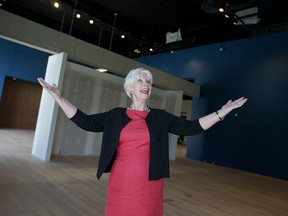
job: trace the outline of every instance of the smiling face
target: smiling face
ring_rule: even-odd
[[[149,81],[146,74],[141,74],[129,87],[129,89],[132,94],[132,100],[135,102],[147,102],[151,94],[152,85],[150,79]]]

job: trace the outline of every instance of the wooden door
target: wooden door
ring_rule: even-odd
[[[40,101],[42,90],[41,86],[33,83],[25,82],[27,81],[15,80],[11,78],[6,77],[1,100],[0,105],[0,128],[12,128],[34,130],[36,125]]]

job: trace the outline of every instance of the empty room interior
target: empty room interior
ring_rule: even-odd
[[[288,214],[288,135],[287,131],[288,109],[288,2],[284,0],[223,0],[156,0],[118,1],[96,0],[66,0],[56,1],[0,0],[0,216],[80,216],[117,216],[284,216]]]

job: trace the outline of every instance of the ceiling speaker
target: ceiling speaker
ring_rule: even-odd
[[[202,11],[209,13],[215,13],[219,12],[219,7],[220,7],[218,3],[216,1],[212,0],[206,0],[202,3],[201,7]]]

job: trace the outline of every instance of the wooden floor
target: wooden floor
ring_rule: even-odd
[[[50,162],[43,162],[31,155],[31,151],[34,133],[33,131],[0,129],[0,216],[7,216],[102,216],[104,211],[108,174],[104,175],[100,181],[96,180],[95,175],[98,161],[96,157],[56,157]],[[180,158],[171,163],[171,178],[165,181],[164,204],[164,216],[288,216],[288,182],[286,181],[205,163]]]

